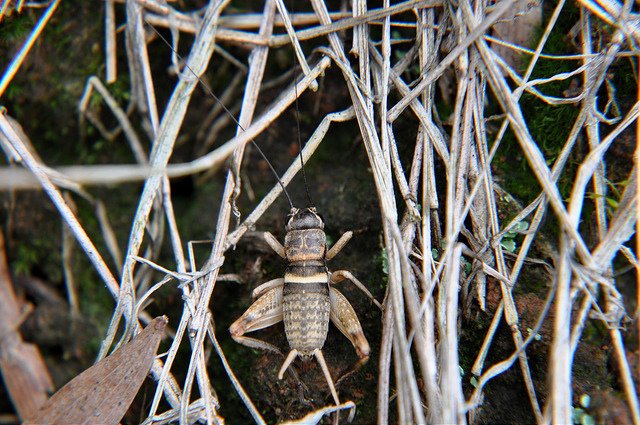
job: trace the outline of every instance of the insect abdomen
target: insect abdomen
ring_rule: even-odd
[[[286,334],[290,347],[297,350],[303,355],[311,355],[313,350],[322,348],[326,339],[330,317],[330,305],[328,277],[326,269],[323,263],[319,261],[292,263],[287,267],[283,292],[283,318]]]

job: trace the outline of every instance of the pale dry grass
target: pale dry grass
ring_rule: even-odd
[[[97,127],[101,125],[88,109],[90,96],[97,91],[114,114],[139,165],[111,164],[48,169],[4,114],[0,118],[6,155],[29,170],[1,169],[4,190],[40,187],[46,191],[118,303],[99,356],[108,354],[122,319],[130,335],[145,316],[144,303],[160,286],[178,283],[185,305],[168,354],[156,360],[151,372],[158,385],[145,423],[163,423],[169,420],[220,422],[217,382],[208,375],[204,346],[211,343],[255,422],[265,423],[222,352],[212,325],[212,295],[225,254],[282,193],[278,184],[231,233],[237,175],[228,171],[217,218],[215,238],[205,267],[198,269],[187,261],[170,194],[169,178],[216,169],[228,159],[231,169],[240,169],[245,145],[281,116],[305,90],[317,88],[317,80],[328,66],[338,67],[350,94],[351,107],[328,114],[301,151],[306,161],[312,156],[333,122],[356,120],[377,191],[388,267],[388,283],[382,320],[377,395],[378,424],[387,423],[392,403],[398,423],[473,423],[473,411],[483,402],[483,388],[495,377],[518,364],[536,423],[570,423],[573,400],[571,374],[574,354],[588,319],[605,322],[619,363],[619,377],[634,423],[640,423],[640,407],[621,334],[627,314],[637,319],[637,312],[624,312],[624,299],[617,289],[611,261],[620,253],[637,268],[636,248],[628,244],[637,224],[636,165],[614,211],[607,212],[608,185],[603,157],[622,131],[635,124],[639,111],[638,103],[619,114],[599,108],[612,63],[633,54],[640,37],[638,16],[631,12],[632,3],[580,1],[583,15],[577,26],[580,52],[555,57],[541,53],[566,4],[560,0],[532,50],[502,42],[491,36],[491,27],[514,6],[514,1],[449,3],[411,0],[371,11],[364,0],[353,1],[353,14],[329,13],[323,0],[312,0],[313,14],[292,14],[282,1],[267,2],[262,12],[228,15],[230,0],[212,0],[206,8],[193,15],[176,11],[173,4],[148,0],[122,3],[106,0],[106,82],[116,81],[116,27],[125,24],[133,104],[145,118],[146,134],[136,134],[123,105],[118,105],[98,76],[90,79],[79,108]],[[216,147],[187,163],[169,163],[191,96],[214,54],[222,54],[237,65],[244,94],[237,125],[223,115],[223,125],[237,126],[237,135],[229,140],[215,140]],[[554,265],[545,308],[540,313],[538,327],[553,308],[553,339],[547,371],[550,391],[543,404],[533,383],[526,350],[538,331],[523,332],[512,290],[537,239],[544,213],[553,215],[561,230],[551,248]],[[88,185],[117,183],[145,180],[124,256],[120,252],[105,214],[99,215],[109,251],[121,270],[110,270],[61,193],[61,189],[73,191],[104,207],[89,195]],[[484,309],[487,278],[499,282],[501,301],[470,372],[476,377],[475,390],[465,398],[458,355],[461,275],[463,255],[474,263],[473,287],[479,304]],[[490,165],[509,127],[541,188],[537,197],[509,222],[499,222],[499,190]],[[196,35],[183,67],[176,84],[164,112],[158,109],[147,49],[152,33],[144,23]],[[530,132],[519,101],[525,91],[552,105],[571,103],[580,111],[559,155],[550,164]],[[254,117],[268,57],[293,44],[302,76],[259,116]],[[514,353],[496,364],[484,363],[500,320],[511,326]],[[590,151],[581,161],[568,199],[563,199],[557,185],[582,134]],[[438,82],[446,78],[455,82],[451,100],[454,112],[445,133],[434,100]],[[530,79],[538,61],[542,57],[571,63],[576,71],[538,80]],[[166,221],[175,260],[173,271],[156,266],[159,250],[144,240],[160,238]],[[489,46],[496,41],[524,53],[529,65],[522,73],[506,64]],[[412,161],[401,162],[395,124],[416,125],[413,149]],[[508,264],[499,240],[523,220],[531,224]],[[578,93],[562,99],[543,94],[545,84],[575,78],[583,82]],[[579,229],[585,203],[592,203],[597,216],[596,242],[588,244]],[[180,344],[190,346],[191,358],[184,383],[174,379],[174,360]],[[249,44],[253,53],[245,64],[219,48],[240,43]],[[609,43],[597,47],[590,38],[603,21],[611,25]],[[153,274],[136,273],[143,263],[166,275],[161,282],[151,282]],[[296,158],[282,179],[286,185],[301,168]],[[496,118],[487,116],[488,102],[497,102],[502,113]],[[402,44],[392,34],[399,27],[412,38]],[[495,136],[485,128],[489,118],[500,123]],[[115,22],[115,8],[126,11],[126,21]],[[151,152],[145,152],[141,138],[153,140]],[[322,44],[312,52],[305,43],[309,39]],[[351,45],[345,45],[341,30],[352,34]],[[443,164],[444,175],[436,173],[436,164]],[[2,90],[13,76],[4,74]],[[172,407],[158,411],[163,399]],[[395,60],[400,48],[405,56]]]

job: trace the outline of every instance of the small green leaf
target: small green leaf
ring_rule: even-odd
[[[474,376],[473,375],[470,379],[470,384],[475,388],[477,388],[479,383],[476,377]]]
[[[591,416],[587,414],[583,414],[581,418],[581,424],[584,425],[596,425],[596,423],[595,419]]]
[[[463,271],[466,276],[467,276],[471,273],[472,269],[472,265],[465,257],[461,257],[461,260],[460,260],[463,266]]]
[[[535,333],[534,337],[533,335],[534,340],[539,341],[543,338],[542,337],[540,334],[536,333]],[[530,328],[527,328],[529,335],[532,335],[534,332],[534,330]]]
[[[591,398],[588,394],[583,394],[580,398],[580,403],[584,408],[588,408],[590,404]]]
[[[503,239],[500,243],[501,246],[507,251],[511,253],[513,253],[514,252],[516,248],[516,244],[514,240],[512,239]]]
[[[388,275],[388,258],[387,253],[385,249],[383,249],[381,254],[382,270],[385,275]]]

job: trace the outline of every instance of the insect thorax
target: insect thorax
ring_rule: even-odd
[[[316,213],[315,208],[308,208],[300,210],[294,208],[291,212],[291,215],[286,227],[287,232],[285,238],[285,254],[289,263],[304,261],[323,261],[326,249],[326,236],[324,232],[324,224],[320,216]]]
[[[293,230],[286,233],[284,246],[286,258],[289,263],[304,261],[320,261],[324,259],[326,248],[326,236],[323,230],[319,229],[306,229],[304,230]]]

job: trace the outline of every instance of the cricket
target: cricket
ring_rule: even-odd
[[[260,340],[244,336],[246,333],[262,329],[283,321],[287,339],[291,349],[277,376],[281,380],[286,370],[298,356],[305,361],[315,357],[320,365],[336,404],[339,404],[339,398],[322,352],[330,321],[349,339],[361,360],[369,357],[370,347],[355,311],[344,295],[331,285],[347,280],[351,281],[373,299],[370,293],[350,272],[342,270],[331,273],[326,264],[339,253],[352,237],[352,232],[346,232],[328,251],[323,221],[314,207],[300,209],[292,208],[287,225],[284,247],[270,232],[263,232],[264,239],[275,252],[287,262],[284,278],[278,278],[262,284],[253,291],[254,302],[241,317],[232,324],[229,330],[235,341],[249,347],[271,350],[270,345]]]

